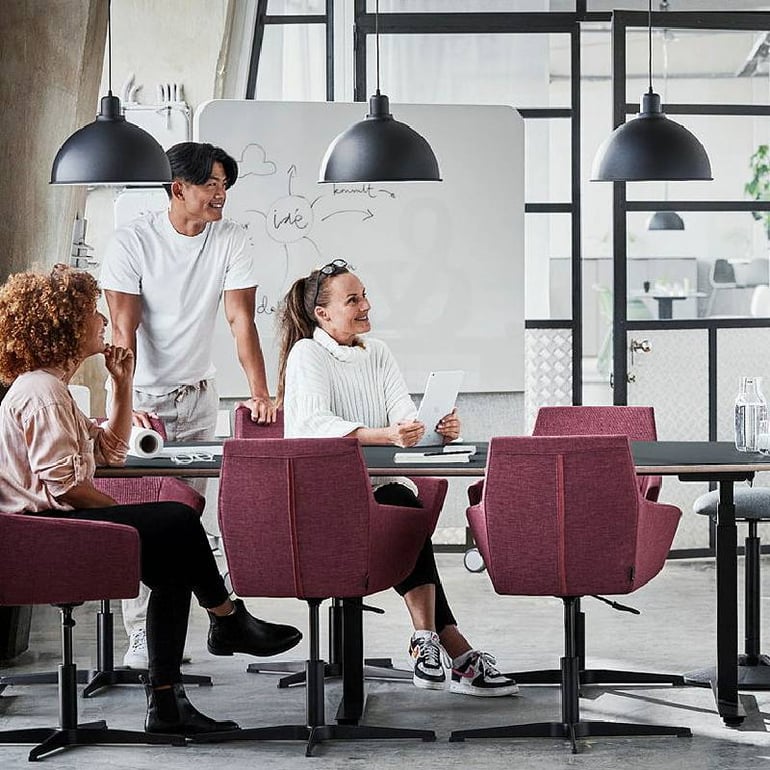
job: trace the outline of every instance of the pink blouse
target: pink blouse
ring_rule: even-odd
[[[96,465],[123,465],[129,446],[106,426],[102,428],[91,422],[77,407],[65,383],[53,371],[42,369],[23,374],[14,381],[0,406],[0,510],[10,513],[36,512],[50,509],[71,510],[72,506],[56,499],[80,483],[93,480]]]

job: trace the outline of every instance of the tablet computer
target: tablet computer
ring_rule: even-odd
[[[464,374],[463,370],[444,370],[431,372],[428,376],[424,394],[418,410],[417,420],[425,424],[426,430],[423,437],[415,446],[436,446],[444,443],[444,439],[435,429],[439,421],[445,416],[451,412],[454,407],[459,390]]]

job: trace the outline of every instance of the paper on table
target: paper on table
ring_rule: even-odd
[[[476,454],[478,448],[474,445],[471,445],[459,443],[451,443],[444,445],[442,452],[446,454],[462,453],[466,453],[472,456]]]
[[[416,453],[412,452],[396,452],[394,455],[394,462],[404,464],[413,464],[422,463],[443,465],[447,463],[468,463],[472,454],[468,452],[450,452],[446,453],[442,452]]]
[[[151,429],[142,428],[138,426],[133,426],[129,440],[129,447],[128,454],[147,459],[155,457],[159,455],[163,448],[163,439],[159,433]]]
[[[218,443],[216,444],[206,444],[165,447],[159,454],[159,456],[166,457],[171,457],[179,455],[202,454],[208,454],[214,456],[221,456],[223,453],[223,445]]]

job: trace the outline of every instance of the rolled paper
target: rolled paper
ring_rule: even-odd
[[[143,458],[152,458],[157,456],[163,448],[163,438],[157,431],[136,426],[132,426],[128,454]]]

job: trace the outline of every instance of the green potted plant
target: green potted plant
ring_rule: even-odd
[[[760,144],[750,158],[751,179],[744,186],[744,191],[756,201],[770,201],[770,144]],[[754,219],[762,222],[769,240],[770,238],[770,211],[753,211],[752,215]]]

